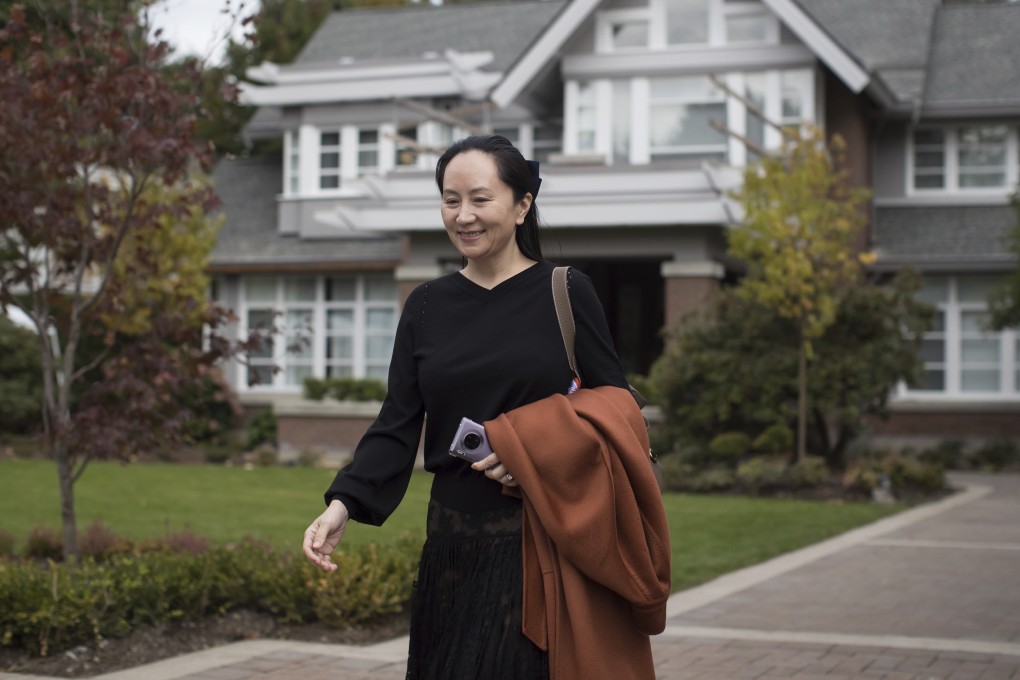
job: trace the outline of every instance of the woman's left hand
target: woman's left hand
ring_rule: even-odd
[[[497,454],[494,453],[478,462],[474,463],[471,467],[475,470],[483,472],[489,478],[507,487],[517,487],[519,484],[498,458]]]

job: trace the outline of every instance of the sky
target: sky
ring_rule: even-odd
[[[162,28],[164,32],[163,37],[181,54],[193,54],[201,58],[210,57],[210,63],[217,63],[221,57],[224,45],[223,37],[229,29],[232,20],[222,12],[227,7],[235,11],[240,7],[243,15],[253,14],[257,11],[260,0],[159,0],[149,10],[149,18],[154,28]],[[240,35],[239,27],[235,27],[235,35]]]

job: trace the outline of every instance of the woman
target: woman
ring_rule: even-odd
[[[501,135],[464,138],[449,148],[437,162],[436,179],[441,196],[441,214],[448,237],[466,262],[462,270],[418,286],[408,297],[397,329],[386,397],[378,417],[358,445],[352,463],[341,470],[324,496],[329,508],[305,531],[304,552],[310,561],[329,572],[337,568],[330,558],[350,519],[379,526],[401,501],[413,468],[425,416],[424,456],[426,469],[434,473],[424,549],[412,604],[408,678],[548,678],[548,656],[521,633],[521,499],[502,490],[518,486],[497,452],[473,465],[447,454],[462,416],[482,423],[514,409],[567,391],[573,377],[565,353],[551,296],[551,264],[543,259],[539,245],[536,197],[541,179],[515,147]],[[627,387],[626,375],[614,351],[605,316],[590,280],[575,270],[569,283],[577,330],[577,359],[587,387],[606,385]]]

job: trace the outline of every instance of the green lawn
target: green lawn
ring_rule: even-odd
[[[213,466],[93,463],[75,487],[80,530],[97,518],[120,534],[138,539],[187,528],[216,542],[236,541],[250,534],[284,548],[298,550],[303,530],[323,508],[322,494],[332,479],[333,471],[305,468],[256,468],[251,470]],[[824,539],[899,510],[883,506],[803,501],[667,494],[665,499],[673,544],[673,589],[689,588],[722,574]],[[0,529],[14,535],[20,542],[35,525],[59,529],[59,503],[55,468],[51,463],[35,461],[0,461]],[[431,475],[415,474],[404,502],[382,528],[352,524],[344,540],[349,544],[380,542],[411,532],[423,536]]]

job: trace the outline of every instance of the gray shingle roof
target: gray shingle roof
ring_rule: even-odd
[[[925,104],[992,104],[1001,103],[1020,104],[1020,4],[999,5],[956,5],[941,8],[936,18]]]
[[[244,159],[223,159],[216,165],[213,175],[215,189],[222,203],[221,211],[227,216],[210,259],[210,266],[233,266],[314,263],[318,264],[368,262],[399,262],[402,255],[400,238],[390,236],[357,238],[303,240],[295,235],[280,235],[277,226],[277,197],[282,187],[283,164],[281,157],[269,156]]]
[[[352,57],[355,61],[420,59],[427,52],[441,53],[448,48],[463,52],[492,50],[495,60],[483,69],[489,71],[503,71],[517,60],[565,5],[561,0],[540,2],[483,2],[435,7],[429,6],[367,10],[359,9],[334,12],[316,33],[294,63],[299,66],[335,64],[343,57]]]
[[[846,50],[870,71],[879,75],[900,99],[909,101],[920,96],[922,92],[932,24],[941,0],[797,0],[804,10]]]
[[[879,256],[878,265],[913,264],[922,268],[944,266],[966,266],[999,269],[1016,265],[1004,245],[1005,237],[1018,220],[1017,212],[1011,205],[983,206],[881,207],[877,209],[874,230],[875,246]]]

